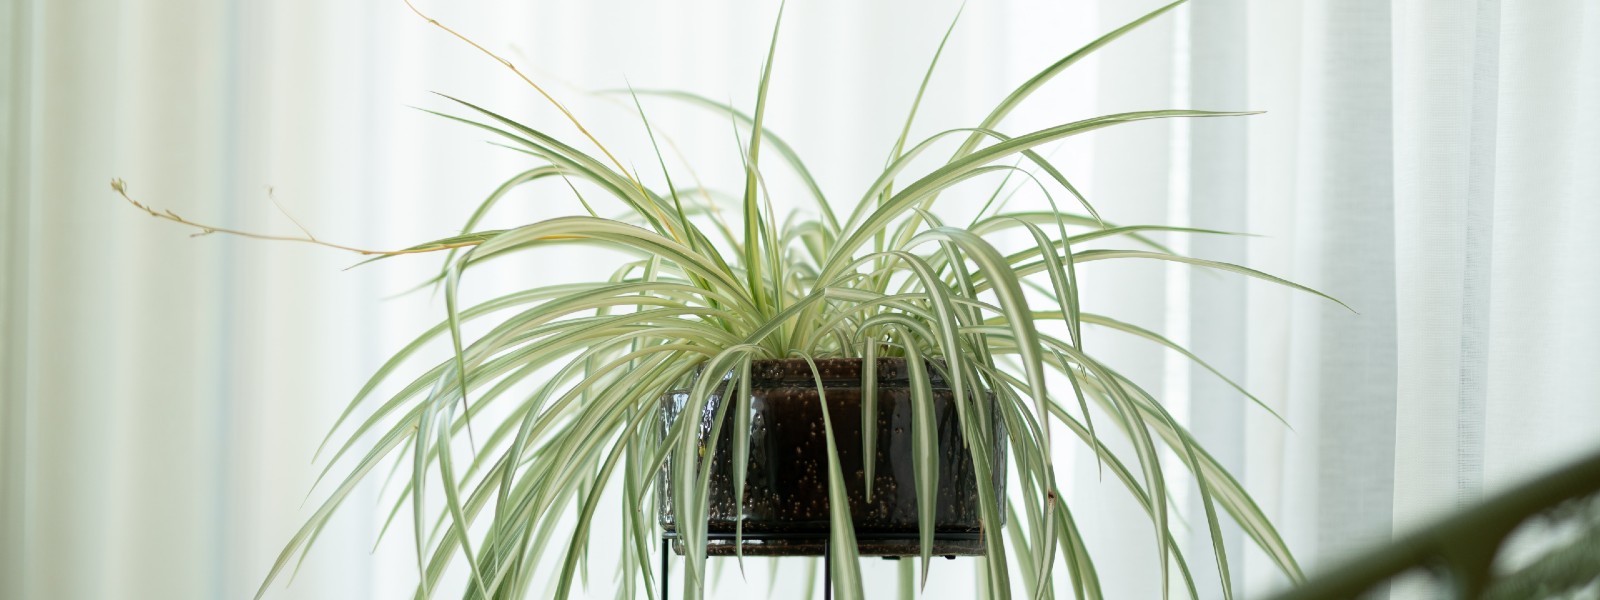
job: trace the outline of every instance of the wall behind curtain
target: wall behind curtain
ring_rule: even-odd
[[[566,134],[560,118],[505,70],[415,18],[398,2],[327,3],[176,0],[13,0],[0,7],[0,276],[0,597],[236,597],[250,593],[312,505],[300,506],[317,472],[310,455],[340,408],[381,360],[443,311],[427,293],[391,298],[428,274],[431,258],[346,270],[353,257],[324,249],[213,236],[197,239],[127,208],[106,185],[121,176],[138,199],[201,221],[286,234],[297,230],[273,202],[321,238],[382,249],[450,234],[479,198],[527,163],[469,130],[409,108],[450,108],[431,89],[470,99]],[[1165,240],[1204,257],[1243,262],[1333,293],[1359,312],[1231,276],[1152,264],[1086,272],[1086,305],[1185,342],[1284,416],[1291,430],[1179,357],[1111,334],[1090,338],[1111,362],[1164,397],[1255,494],[1308,568],[1325,565],[1580,452],[1600,436],[1600,374],[1599,249],[1591,233],[1600,228],[1600,106],[1600,7],[1578,0],[1539,3],[1295,0],[1196,0],[1077,66],[1013,115],[1004,128],[1013,134],[1099,113],[1167,107],[1267,110],[1246,120],[1150,122],[1109,130],[1048,150],[1110,220],[1242,229],[1265,237]],[[424,6],[545,82],[627,156],[649,156],[627,107],[582,90],[677,87],[748,106],[776,5],[730,2],[676,6],[617,0],[581,4],[481,1]],[[959,3],[826,1],[790,4],[773,83],[770,123],[807,157],[829,195],[846,207],[887,155],[926,63]],[[930,90],[912,137],[977,122],[1010,88],[1095,36],[1160,5],[1156,2],[1068,1],[968,5]],[[407,529],[369,555],[382,518],[376,486],[365,486],[324,536],[294,584],[272,597],[391,597],[408,593],[413,580]],[[1058,461],[1077,509],[1113,597],[1153,597],[1159,585],[1143,514],[1081,454],[1064,449]],[[686,155],[716,159],[697,174],[726,188],[737,168],[727,123],[678,106],[646,105]],[[1235,580],[1255,594],[1283,585],[1273,567],[1232,527],[1225,529]],[[967,564],[938,564],[929,597],[966,597],[974,584]],[[720,594],[765,593],[768,565],[753,561],[748,584],[725,567]],[[572,207],[524,195],[505,214],[522,220],[551,216]],[[893,590],[894,569],[875,560],[864,565],[872,590]],[[1208,565],[1209,537],[1197,529],[1185,543],[1193,565]],[[580,277],[597,264],[546,265],[540,277]],[[609,563],[598,558],[591,593],[608,597]],[[800,571],[779,577],[779,591],[799,598]],[[1191,523],[1200,517],[1198,497],[1178,492]],[[511,278],[481,283],[484,294],[517,286]],[[1199,578],[1208,598],[1217,593],[1208,566]]]

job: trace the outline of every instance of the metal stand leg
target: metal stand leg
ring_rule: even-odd
[[[824,541],[824,552],[823,556],[824,564],[824,600],[832,600],[831,572],[831,546],[828,541]]]
[[[671,542],[663,537],[662,544],[660,577],[661,583],[660,600],[667,600],[669,596],[670,582],[670,562]],[[827,540],[823,542],[824,579],[823,584],[824,600],[832,600],[831,547]]]

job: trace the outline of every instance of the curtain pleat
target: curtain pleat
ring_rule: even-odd
[[[1307,565],[1327,564],[1389,539],[1395,450],[1395,239],[1392,142],[1393,82],[1390,66],[1390,18],[1388,2],[1375,0],[1359,2],[1308,1],[1300,27],[1303,34],[1297,188],[1295,217],[1294,272],[1301,281],[1344,301],[1352,310],[1298,294],[1292,300],[1288,415],[1293,430],[1286,439],[1284,516],[1292,544],[1298,538]]]
[[[1248,232],[1249,220],[1247,118],[1193,120],[1187,123],[1189,130],[1187,207],[1189,226],[1228,232]],[[1206,110],[1250,110],[1247,1],[1228,0],[1194,4],[1189,10],[1188,29],[1189,88],[1188,107]],[[1205,270],[1191,270],[1188,274],[1188,348],[1223,375],[1238,383],[1247,381],[1249,330],[1247,282],[1241,278]],[[1190,364],[1189,368],[1189,426],[1198,441],[1226,468],[1237,474],[1245,473],[1245,425],[1246,401],[1227,383],[1198,364]],[[1189,558],[1195,564],[1216,565],[1215,546],[1234,559],[1229,563],[1229,580],[1243,583],[1244,535],[1234,523],[1224,523],[1216,537],[1197,520],[1188,535]],[[1247,263],[1246,238],[1229,235],[1192,235],[1188,246],[1193,256],[1237,264]],[[1196,583],[1205,597],[1221,597],[1221,585],[1217,577],[1201,577]],[[1204,501],[1197,492],[1189,497],[1186,514],[1204,519]]]
[[[1487,309],[1491,300],[1488,257],[1492,236],[1498,24],[1498,5],[1493,2],[1400,2],[1395,8],[1396,37],[1395,175],[1396,277],[1408,284],[1397,289],[1399,364],[1397,412],[1396,516],[1399,526],[1419,522],[1475,501],[1482,493],[1482,433],[1484,428]]]
[[[1486,490],[1506,487],[1540,470],[1555,467],[1570,455],[1594,447],[1600,437],[1600,371],[1591,367],[1600,355],[1600,267],[1600,244],[1594,236],[1600,225],[1600,168],[1600,119],[1592,108],[1600,105],[1600,5],[1579,2],[1508,3],[1500,9],[1500,64],[1496,163],[1493,167],[1493,252],[1490,269],[1492,303],[1489,309],[1486,421],[1482,473]]]

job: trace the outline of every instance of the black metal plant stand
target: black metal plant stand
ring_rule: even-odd
[[[831,559],[831,546],[828,533],[795,533],[769,534],[747,533],[742,536],[743,540],[759,541],[782,540],[821,540],[823,550],[822,557],[824,568],[823,593],[824,600],[832,600]],[[670,558],[672,551],[671,543],[677,538],[676,532],[665,532],[661,539],[661,600],[668,600],[670,596]],[[870,543],[877,542],[914,541],[918,539],[917,534],[878,533],[864,535],[858,531],[858,542]],[[940,532],[937,538],[948,541],[980,541],[982,533],[976,532],[966,533]],[[707,533],[708,540],[736,542],[735,534],[722,533]],[[884,559],[899,560],[900,556],[883,556]],[[945,554],[947,560],[954,560],[956,555]]]
[[[661,600],[668,600],[669,596],[670,582],[669,568],[671,551],[671,542],[676,536],[662,536],[661,570]],[[824,577],[823,586],[824,600],[832,600],[831,575],[831,547],[826,538],[823,538],[823,550]]]
[[[662,542],[661,575],[661,600],[668,600],[669,596],[670,582],[669,569],[671,546],[670,538],[663,537]],[[823,584],[824,600],[832,600],[830,548],[825,540],[823,557],[824,567],[824,579]]]

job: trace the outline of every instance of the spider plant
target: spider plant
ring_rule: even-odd
[[[707,581],[704,515],[709,473],[694,457],[717,440],[677,421],[662,436],[657,409],[668,391],[689,390],[686,414],[698,414],[723,377],[744,387],[754,360],[898,357],[935,366],[959,399],[960,424],[980,482],[989,480],[988,457],[1009,444],[1014,490],[1004,506],[991,491],[979,497],[988,557],[979,563],[987,596],[1051,597],[1059,560],[1077,598],[1100,598],[1099,579],[1072,509],[1059,492],[1051,446],[1064,440],[1085,448],[1146,512],[1164,586],[1196,590],[1191,567],[1175,538],[1164,454],[1173,455],[1199,488],[1222,590],[1231,597],[1232,583],[1218,523],[1225,511],[1286,575],[1298,582],[1302,573],[1282,539],[1238,482],[1192,438],[1156,397],[1088,352],[1084,325],[1121,332],[1201,360],[1155,332],[1082,308],[1078,269],[1089,262],[1168,261],[1234,273],[1321,295],[1300,285],[1245,267],[1175,254],[1148,235],[1225,235],[1189,227],[1108,224],[1038,147],[1103,128],[1150,119],[1229,117],[1248,113],[1166,109],[1104,115],[1013,135],[999,129],[1009,113],[1052,79],[1099,48],[1181,4],[1179,0],[1096,39],[1023,82],[976,125],[951,129],[913,143],[908,133],[940,52],[935,55],[881,176],[837,213],[793,149],[764,126],[778,24],[749,113],[690,93],[630,92],[662,186],[627,168],[558,101],[522,77],[568,117],[598,154],[464,100],[446,118],[480,129],[528,157],[529,168],[502,183],[467,220],[461,234],[390,253],[347,248],[377,257],[432,251],[448,255],[434,283],[442,289],[446,315],[380,367],[330,430],[329,496],[287,544],[260,590],[299,560],[356,486],[386,465],[404,486],[390,504],[389,519],[410,518],[421,597],[439,593],[446,568],[459,557],[471,573],[459,594],[469,597],[527,597],[542,566],[553,570],[555,598],[567,598],[581,575],[602,496],[620,497],[622,597],[656,589],[650,553],[658,538],[653,480],[666,464],[687,562],[682,597],[701,598]],[[640,98],[671,99],[718,112],[740,131],[742,191],[722,208],[706,193],[674,184]],[[573,247],[598,247],[621,253],[611,276],[578,283],[539,285],[467,306],[458,291],[479,267],[501,257]],[[479,230],[486,214],[514,188],[559,178],[576,193],[586,212],[506,229]],[[841,438],[824,412],[829,453],[832,569],[839,598],[862,596],[857,554],[835,448],[873,441]],[[923,582],[930,557],[936,451],[924,445],[915,457]],[[743,488],[749,412],[736,400],[716,411],[714,429],[733,429],[735,491]],[[950,223],[940,199],[947,189],[1002,181],[974,218]],[[1003,189],[1018,182],[1049,203],[1050,210],[1005,211]],[[779,220],[771,207],[773,194],[798,194],[814,201],[814,213]],[[799,190],[768,189],[765,176],[775,159],[806,184]],[[418,372],[401,368],[428,347],[449,344],[449,356]],[[932,170],[913,170],[913,159],[956,149]],[[134,202],[150,214],[211,231],[238,232],[196,224]],[[1131,457],[1105,443],[1108,430],[1130,442]],[[926,377],[913,380],[915,402],[927,403]],[[1026,240],[1021,249],[1002,251],[994,240]],[[375,392],[393,378],[403,385],[391,396]],[[984,436],[1001,419],[1008,437]],[[596,216],[621,207],[622,218]],[[470,321],[484,333],[463,334]]]

